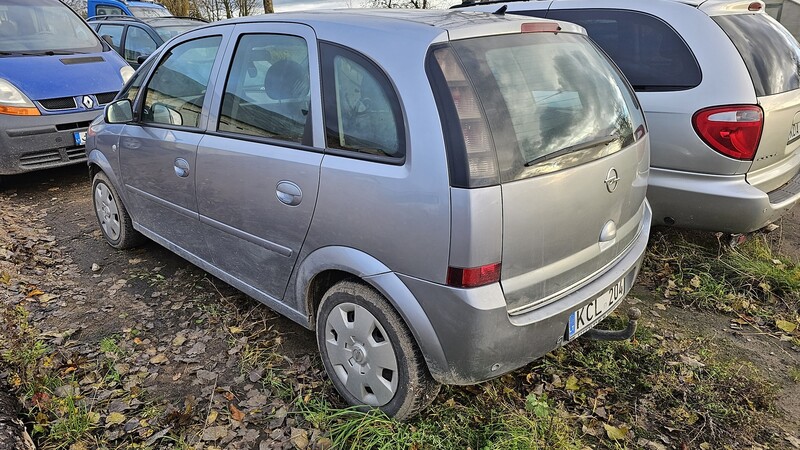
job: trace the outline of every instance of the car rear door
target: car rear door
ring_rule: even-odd
[[[183,256],[205,258],[208,252],[199,229],[195,192],[195,168],[197,146],[203,135],[213,88],[214,75],[218,69],[219,57],[225,41],[224,28],[220,27],[220,33],[185,39],[161,54],[160,61],[140,93],[137,121],[124,127],[120,137],[119,154],[123,183],[135,220],[147,235],[173,250],[181,252]]]
[[[236,25],[234,40],[225,56],[226,68],[221,71],[208,134],[200,142],[197,160],[197,191],[200,220],[215,266],[255,290],[252,295],[281,299],[309,227],[316,203],[323,143],[320,87],[318,63],[316,37],[311,27],[297,24],[264,23]]]

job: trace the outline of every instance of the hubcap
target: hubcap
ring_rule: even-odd
[[[395,352],[386,332],[376,317],[363,307],[350,303],[343,303],[334,307],[326,319],[325,342],[328,357],[336,376],[349,393],[365,404],[372,406],[382,406],[391,401],[397,391],[398,383],[398,366]]]
[[[119,211],[115,200],[108,186],[104,183],[100,182],[96,186],[94,194],[94,200],[97,216],[101,227],[106,235],[112,240],[117,240],[120,235],[120,230]]]

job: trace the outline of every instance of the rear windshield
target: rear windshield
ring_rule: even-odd
[[[103,48],[99,40],[86,23],[61,2],[57,0],[0,0],[0,57],[30,55],[88,53],[100,52]]]
[[[629,145],[644,134],[644,117],[633,93],[619,72],[586,36],[575,34],[530,33],[497,36],[456,41],[452,44],[475,88],[489,123],[501,170],[501,183],[559,170],[611,154]]]
[[[135,16],[140,18],[161,17],[165,17],[172,16],[167,9],[160,7],[143,7],[129,6],[131,13]]]
[[[800,85],[800,48],[795,38],[774,19],[763,13],[714,16],[713,20],[724,30],[740,53],[747,67],[755,88],[757,96],[767,96],[798,89]]]

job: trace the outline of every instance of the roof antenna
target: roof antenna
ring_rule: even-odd
[[[504,15],[508,7],[507,5],[503,5],[497,10],[492,14],[496,15]]]

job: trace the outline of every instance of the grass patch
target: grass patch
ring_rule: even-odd
[[[779,255],[773,253],[763,235],[753,235],[743,244],[733,249],[724,244],[720,236],[708,233],[696,233],[664,229],[653,232],[645,265],[645,277],[669,300],[680,304],[712,309],[730,313],[756,325],[767,325],[774,327],[779,320],[797,323],[800,306],[800,266]]]

